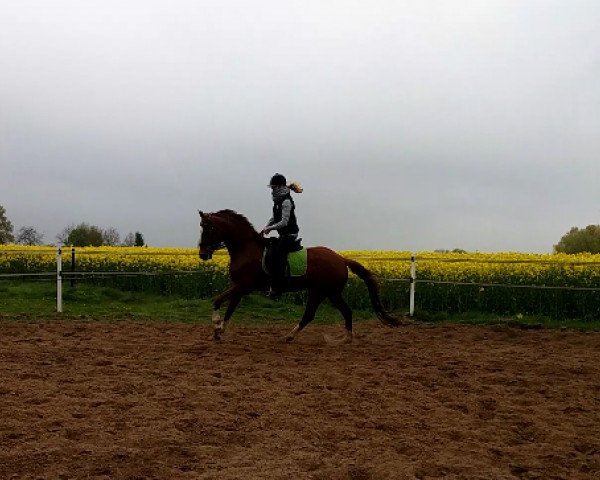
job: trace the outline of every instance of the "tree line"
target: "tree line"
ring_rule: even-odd
[[[84,222],[77,225],[73,224],[67,227],[56,237],[61,244],[78,247],[87,246],[145,246],[144,238],[141,232],[129,233],[121,240],[119,232],[112,227],[105,229]],[[584,228],[572,227],[553,247],[554,252],[571,254],[587,252],[593,254],[600,254],[600,225],[589,225]],[[15,236],[12,223],[7,218],[5,208],[0,204],[0,244],[15,243],[23,245],[42,245],[44,235],[39,233],[34,227],[30,226],[21,227]],[[463,251],[455,248],[454,252]]]
[[[94,246],[146,246],[144,238],[142,233],[138,231],[128,233],[121,241],[121,236],[115,228],[111,227],[105,229],[83,222],[77,225],[73,224],[63,229],[56,237],[59,243],[75,247]],[[43,244],[44,234],[39,232],[32,226],[26,226],[19,228],[15,235],[13,224],[7,217],[5,208],[0,205],[0,244],[17,243],[15,244],[34,246]]]

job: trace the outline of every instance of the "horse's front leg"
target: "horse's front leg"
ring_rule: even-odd
[[[225,329],[227,323],[233,314],[243,295],[243,290],[238,286],[235,285],[230,288],[216,297],[213,303],[213,311],[212,318],[214,329],[213,337],[215,340],[219,340]],[[222,304],[228,300],[228,306],[224,316],[222,319],[219,312],[219,310]]]

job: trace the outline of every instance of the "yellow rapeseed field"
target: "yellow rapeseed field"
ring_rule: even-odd
[[[485,253],[456,253],[416,252],[416,276],[419,281],[430,280],[461,282],[499,283],[515,285],[556,285],[600,287],[600,255],[582,254],[575,255],[559,254]],[[76,271],[89,272],[156,272],[197,270],[209,267],[226,272],[229,262],[228,253],[224,250],[216,252],[211,261],[204,262],[199,259],[197,249],[193,248],[104,247],[76,247]],[[12,245],[0,246],[0,273],[52,272],[56,270],[56,247],[32,247]],[[409,279],[412,252],[402,251],[346,250],[338,253],[359,261],[381,278]],[[63,247],[62,252],[63,269],[70,269],[71,257],[71,247]]]

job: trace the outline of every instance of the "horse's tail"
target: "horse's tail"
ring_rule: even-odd
[[[389,326],[396,327],[400,325],[400,321],[386,312],[383,307],[380,300],[378,285],[373,274],[360,263],[350,259],[346,258],[345,259],[346,266],[354,273],[365,282],[368,290],[371,303],[375,311],[377,316],[382,323]]]

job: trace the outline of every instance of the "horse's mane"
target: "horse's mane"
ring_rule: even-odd
[[[233,218],[241,222],[246,224],[251,227],[254,228],[249,220],[245,216],[230,209],[225,209],[218,211],[213,215],[223,216],[230,217],[228,218]]]
[[[237,223],[241,223],[242,224],[254,232],[256,236],[262,239],[260,235],[256,230],[250,221],[243,215],[230,209],[226,209],[218,211],[213,214],[223,218],[227,218]]]

